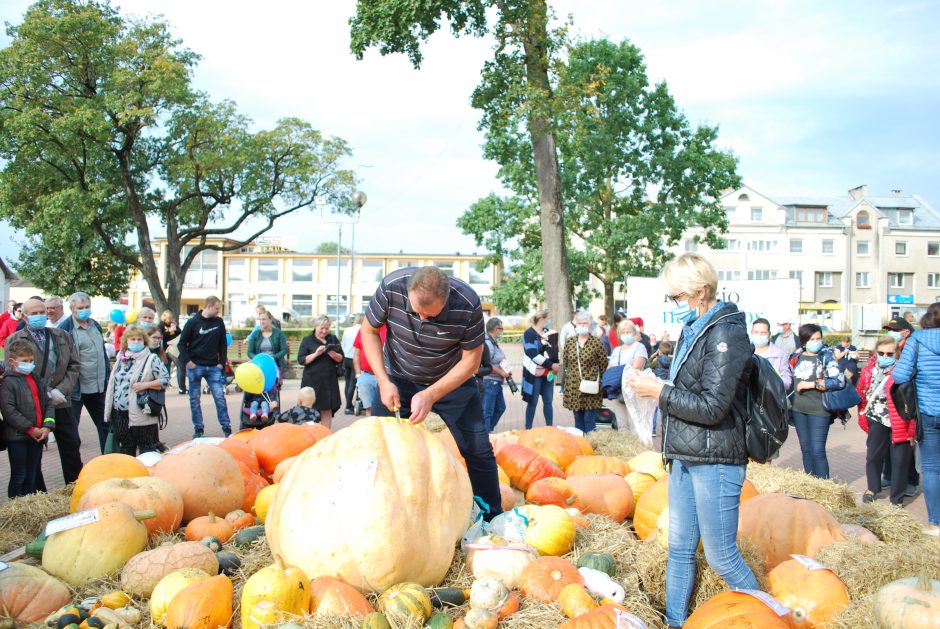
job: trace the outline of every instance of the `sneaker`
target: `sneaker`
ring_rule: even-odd
[[[195,430],[192,438],[194,439],[201,438],[204,436],[204,431],[200,429],[196,429],[198,430]]]
[[[914,497],[917,492],[917,485],[908,484],[904,493],[905,497]]]
[[[223,436],[226,438],[230,437],[232,433],[232,431],[230,427],[223,427],[222,432],[223,432]]]
[[[180,395],[188,395],[188,391],[186,390],[179,390],[178,393]]]
[[[866,504],[875,502],[875,494],[870,492],[865,492],[862,497],[862,502]]]
[[[155,447],[157,451],[161,453],[165,453],[169,451],[169,447],[164,443],[162,442],[158,442]]]
[[[940,537],[940,525],[929,525],[923,529],[923,534],[927,536],[934,537]]]

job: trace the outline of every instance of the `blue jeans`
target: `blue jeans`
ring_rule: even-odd
[[[940,416],[922,414],[921,418],[923,426],[923,440],[919,443],[921,467],[921,479],[927,508],[929,525],[940,525]]]
[[[487,428],[488,432],[492,432],[502,415],[506,409],[502,382],[484,379],[483,382],[483,396],[482,400],[484,424]]]
[[[588,409],[590,410],[578,411],[574,411],[575,425],[580,430],[585,433],[592,431],[596,428],[596,409]]]
[[[804,472],[822,479],[829,479],[829,466],[826,454],[826,444],[831,422],[830,418],[791,411],[791,418],[796,429],[802,454]]]
[[[73,395],[71,402],[72,418],[74,418],[76,438],[78,435],[78,427],[83,407],[85,408],[96,427],[99,439],[99,446],[102,453],[104,452],[105,445],[107,437],[109,431],[109,427],[104,418],[105,401],[106,395],[104,391],[99,393],[86,393],[80,394],[77,398]]]
[[[375,400],[379,400],[377,379],[372,372],[361,371],[357,379],[357,385],[359,397],[364,409],[371,409]]]
[[[543,409],[546,425],[551,426],[553,422],[553,409],[552,404],[553,398],[554,382],[548,382],[546,377],[536,377],[533,383],[533,390],[529,401],[526,406],[525,415],[526,429],[531,429],[534,422],[535,413],[539,397],[541,397],[543,404]]]
[[[17,497],[35,493],[38,474],[41,468],[41,462],[43,446],[30,438],[23,441],[12,441],[7,444],[8,455],[10,464],[10,474],[8,488],[8,498],[12,499]]]
[[[666,625],[679,627],[685,623],[696,574],[696,549],[701,538],[708,564],[734,589],[758,589],[758,584],[752,572],[742,558],[736,543],[741,491],[747,466],[739,465],[686,463],[680,460],[673,460],[669,477],[669,545],[666,575]]]
[[[203,418],[200,404],[201,388],[201,379],[205,379],[208,385],[215,404],[218,420],[224,431],[231,431],[230,419],[228,414],[224,388],[224,375],[222,369],[215,365],[211,366],[197,365],[193,368],[187,368],[190,407],[193,425],[195,430],[200,431],[204,430]]]

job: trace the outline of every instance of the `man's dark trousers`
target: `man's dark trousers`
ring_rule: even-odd
[[[345,378],[345,409],[349,411],[353,410],[353,397],[356,386],[356,377],[352,358],[348,357],[344,358]]]
[[[473,493],[483,499],[491,509],[484,519],[489,520],[502,512],[500,491],[495,457],[483,419],[482,405],[475,378],[471,378],[462,385],[436,402],[431,410],[440,415],[450,430],[460,451],[466,462]],[[402,409],[402,417],[409,413],[411,396],[429,387],[396,378],[391,379],[398,388]],[[375,416],[394,416],[394,412],[386,408],[380,403],[373,403],[372,410]]]
[[[73,418],[71,405],[66,407],[56,407],[55,412],[56,425],[54,433],[62,469],[64,482],[68,484],[76,480],[83,466],[80,449],[81,443],[77,421]]]

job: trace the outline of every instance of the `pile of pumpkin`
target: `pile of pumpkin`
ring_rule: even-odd
[[[132,627],[148,621],[159,626],[210,629],[219,626],[296,628],[300,626],[480,628],[559,625],[568,629],[658,626],[662,617],[635,602],[647,599],[634,575],[626,575],[628,559],[582,544],[601,523],[631,538],[629,525],[646,545],[668,545],[668,479],[658,452],[643,451],[630,458],[597,454],[587,438],[549,426],[492,436],[505,512],[500,530],[462,541],[471,525],[472,493],[466,471],[449,430],[436,433],[392,419],[369,417],[333,434],[321,426],[274,425],[259,431],[245,431],[220,442],[182,443],[150,468],[125,455],[105,455],[88,462],[71,495],[71,511],[97,509],[98,521],[36,540],[26,551],[42,562],[42,569],[21,561],[0,572],[0,610],[19,624],[43,622],[56,627]],[[750,621],[756,626],[823,626],[832,621],[848,602],[848,590],[833,571],[813,563],[811,558],[848,535],[828,510],[814,502],[774,493],[761,494],[745,481],[739,537],[759,550],[759,574],[767,573],[767,589],[786,609],[783,617],[768,602],[744,593],[721,592],[697,608],[686,627],[717,627]],[[889,585],[879,591],[873,608],[883,626],[933,626],[900,623],[898,597],[918,601],[903,608],[936,622],[940,582],[923,580]],[[534,625],[527,614],[537,607],[560,611],[568,620]],[[66,584],[83,594],[77,602]]]

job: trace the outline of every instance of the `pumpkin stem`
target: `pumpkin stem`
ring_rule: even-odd
[[[926,573],[921,573],[918,577],[918,581],[917,586],[919,590],[927,592],[931,591],[932,587],[930,581]]]
[[[278,571],[283,572],[285,571],[285,565],[282,558],[277,552],[273,554],[275,566],[277,567]]]
[[[796,607],[798,608],[792,608],[790,615],[792,620],[798,625],[807,622],[807,615],[806,611],[802,608]]]
[[[155,518],[157,514],[156,514],[155,510],[150,509],[144,510],[135,511],[134,514],[135,519],[139,521]]]

